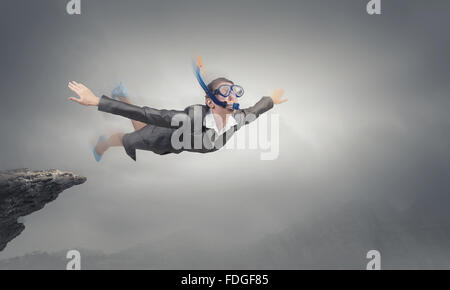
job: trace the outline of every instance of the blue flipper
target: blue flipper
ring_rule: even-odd
[[[100,136],[96,145],[94,146],[93,151],[94,157],[97,162],[101,161],[102,155],[98,154],[96,150],[97,145],[106,139],[108,139],[104,136]]]
[[[121,81],[119,85],[112,91],[111,96],[113,99],[117,99],[117,97],[127,98],[127,100],[130,96],[128,89],[125,86]]]

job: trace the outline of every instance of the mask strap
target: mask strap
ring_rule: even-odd
[[[214,93],[210,91],[205,83],[202,78],[200,72],[200,66],[194,62],[193,61],[193,65],[196,76],[198,81],[205,92],[208,96],[208,97],[212,99],[214,103],[224,108],[228,108],[228,104],[225,100],[224,102],[220,101],[215,97]],[[237,110],[239,109],[239,103],[233,103],[232,109]],[[202,65],[201,61],[201,57],[199,63]]]
[[[227,102],[222,102],[217,99],[214,94],[210,91],[205,83],[202,78],[200,72],[200,67],[194,63],[194,70],[196,74],[197,79],[203,89],[208,96],[208,97],[212,99],[214,103],[225,108],[227,106]]]

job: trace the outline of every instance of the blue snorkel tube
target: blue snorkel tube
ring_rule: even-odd
[[[235,110],[239,110],[239,103],[235,103],[228,105],[227,101],[221,101],[216,98],[215,94],[208,89],[208,87],[203,80],[201,76],[200,70],[200,66],[193,61],[193,65],[195,74],[199,83],[207,95],[215,104],[224,108],[227,108]]]

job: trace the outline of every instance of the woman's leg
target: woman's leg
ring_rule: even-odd
[[[146,126],[148,124],[139,121],[133,120],[131,120],[133,126],[135,130],[136,131]],[[118,100],[123,102],[126,103],[131,104],[131,103],[128,98],[118,97],[117,98]]]
[[[110,137],[99,143],[97,145],[95,149],[98,154],[102,155],[111,147],[118,147],[123,146],[122,139],[122,138],[124,134],[123,132],[117,132],[119,133],[112,134]]]
[[[179,153],[183,150],[177,150],[173,149],[171,141],[175,129],[155,126],[151,124],[146,124],[142,129],[129,133],[118,132],[113,134],[108,138],[98,144],[95,148],[96,152],[100,155],[102,155],[111,147],[121,147],[123,146],[128,156],[129,156],[136,161],[136,149],[151,151],[157,154],[162,155],[170,153]]]

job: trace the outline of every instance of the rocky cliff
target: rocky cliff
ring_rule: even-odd
[[[84,183],[87,179],[84,177],[76,175],[70,172],[65,172],[53,169],[49,170],[33,171],[25,168],[5,171],[0,171],[0,252],[6,247],[7,243],[19,235],[24,230],[25,226],[17,220],[18,218],[28,215],[43,208],[48,203],[56,199],[61,192],[73,186]]]

